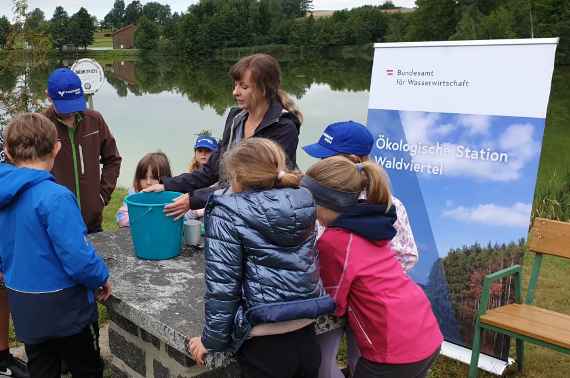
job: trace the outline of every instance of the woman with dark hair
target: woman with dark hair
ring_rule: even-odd
[[[255,54],[243,58],[232,66],[229,73],[234,82],[233,95],[238,106],[231,109],[226,120],[223,136],[218,150],[212,154],[207,164],[204,164],[200,170],[170,178],[165,177],[161,178],[161,183],[149,187],[144,191],[158,191],[167,190],[187,193],[165,207],[165,214],[178,218],[182,217],[189,209],[203,208],[210,193],[214,190],[211,186],[219,181],[220,173],[220,162],[225,152],[245,139],[252,137],[267,138],[277,143],[286,153],[288,168],[296,168],[296,152],[302,119],[302,115],[288,95],[281,88],[281,72],[279,64],[275,58],[266,54]]]

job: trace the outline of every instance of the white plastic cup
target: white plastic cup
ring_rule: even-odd
[[[192,246],[196,246],[200,244],[201,236],[201,222],[197,220],[189,219],[184,222],[184,239],[186,244]]]

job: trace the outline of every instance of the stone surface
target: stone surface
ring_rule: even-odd
[[[114,378],[130,378],[129,375],[121,371],[120,369],[113,365],[111,365],[109,369],[111,373],[111,377]]]
[[[190,367],[194,365],[195,365],[195,361],[193,359],[171,347],[168,345],[166,345],[166,350],[168,355],[175,360],[180,364],[185,367]]]
[[[170,378],[170,373],[169,369],[163,366],[160,362],[155,359],[154,361],[153,359],[153,377],[156,378]]]
[[[111,352],[125,363],[132,369],[138,373],[144,376],[146,375],[146,369],[145,354],[143,350],[133,343],[129,342],[125,337],[116,332],[113,328],[109,328],[109,343]]]
[[[141,327],[140,332],[140,338],[146,342],[151,343],[155,348],[159,350],[160,348],[160,339],[159,339],[153,335],[147,332],[143,329]]]
[[[132,322],[124,317],[115,312],[112,307],[109,307],[107,312],[109,319],[120,327],[128,332],[134,336],[138,336],[138,329],[137,325]]]
[[[196,249],[184,248],[178,257],[168,260],[152,261],[135,258],[129,229],[125,228],[118,231],[97,233],[90,237],[99,254],[103,257],[110,270],[110,278],[113,288],[112,296],[106,304],[109,310],[127,319],[136,326],[159,339],[179,352],[186,354],[185,341],[188,337],[201,335],[203,322],[204,310],[203,298],[205,289],[204,274],[204,259],[202,251]],[[206,360],[206,365],[210,367],[225,366],[231,362],[230,354],[210,354]]]

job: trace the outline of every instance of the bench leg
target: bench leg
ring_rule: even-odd
[[[517,366],[520,373],[523,369],[524,349],[524,343],[522,339],[517,338],[516,341],[516,348],[517,362]]]
[[[478,364],[480,352],[481,340],[481,336],[482,330],[479,326],[479,322],[477,321],[475,326],[473,344],[472,349],[472,353],[469,370],[469,378],[476,378],[478,375]]]

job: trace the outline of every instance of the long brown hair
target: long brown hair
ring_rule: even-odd
[[[284,108],[298,117],[301,122],[303,121],[303,115],[297,107],[292,99],[286,92],[281,89],[281,70],[278,61],[270,55],[259,53],[244,57],[232,66],[229,73],[234,81],[240,81],[245,75],[247,71],[251,72],[251,77],[257,89],[263,93],[268,102],[278,100]]]
[[[355,192],[366,191],[368,203],[383,204],[387,205],[387,210],[392,206],[390,183],[389,179],[384,170],[375,163],[370,161],[366,161],[359,163],[355,163],[349,159],[343,156],[335,156],[320,161],[309,168],[306,174],[324,186],[334,189],[347,192]]]
[[[171,167],[167,156],[161,152],[153,152],[145,155],[138,163],[136,168],[133,182],[133,186],[136,192],[140,192],[142,189],[140,181],[147,178],[146,177],[149,168],[154,179],[159,180],[160,177],[172,177]]]
[[[286,155],[281,147],[269,139],[252,137],[245,140],[224,154],[223,163],[223,170],[225,178],[231,183],[234,180],[247,190],[262,190],[271,189],[277,187],[298,187],[300,182],[301,174],[295,171],[288,171],[286,163]]]

